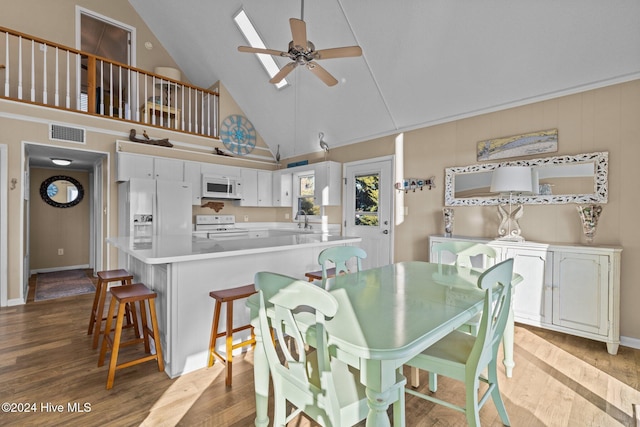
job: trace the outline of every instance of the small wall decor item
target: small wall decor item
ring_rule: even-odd
[[[425,186],[430,190],[435,187],[435,175],[427,179],[415,178],[409,178],[405,179],[401,182],[397,182],[395,185],[395,188],[400,191],[405,191],[406,194],[410,191],[415,192],[417,188],[422,191]]]
[[[255,129],[248,119],[240,115],[230,115],[223,120],[220,126],[220,136],[225,146],[231,153],[242,156],[252,152],[256,144],[257,138]]]
[[[583,232],[586,238],[587,243],[589,244],[593,243],[598,222],[599,217],[602,211],[602,205],[590,204],[588,205],[578,205],[577,208],[582,224]]]
[[[145,131],[143,131],[143,138],[137,137],[135,129],[130,129],[129,140],[133,142],[137,142],[147,144],[161,146],[170,148],[174,145],[169,142],[168,138],[158,139],[151,139]]]
[[[477,143],[477,160],[482,161],[541,154],[554,152],[558,151],[558,129],[547,130],[518,135],[498,138],[481,141]]]
[[[454,212],[453,208],[449,208],[445,207],[443,210],[444,227],[445,233],[445,237],[451,237],[453,232],[454,216]]]

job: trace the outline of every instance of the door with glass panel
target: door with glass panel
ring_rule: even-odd
[[[393,220],[392,215],[393,209],[392,158],[383,158],[344,164],[345,190],[343,196],[343,217],[344,235],[362,237],[362,242],[360,246],[366,251],[368,256],[363,262],[363,268],[372,268],[393,263]]]

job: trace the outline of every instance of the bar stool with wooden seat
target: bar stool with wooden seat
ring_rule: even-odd
[[[99,337],[101,334],[102,321],[107,319],[103,316],[107,290],[110,283],[119,282],[123,285],[132,285],[133,276],[129,272],[123,269],[102,271],[97,273],[98,278],[88,330],[88,335],[94,334],[93,339],[93,347],[95,350],[98,346]],[[135,316],[136,314],[134,310],[131,314],[127,313],[127,325],[132,326],[137,323]],[[133,323],[131,318],[133,316]]]
[[[108,311],[98,366],[103,366],[107,351],[111,349],[111,354],[106,389],[112,389],[116,370],[132,366],[156,359],[159,372],[164,371],[164,364],[158,327],[155,304],[156,293],[140,283],[129,285],[117,286],[110,289],[112,296]],[[140,314],[140,319],[142,330],[142,339],[136,335],[133,339],[123,342],[121,341],[127,304],[131,307],[131,311],[135,311],[137,301]],[[144,342],[145,356],[119,364],[117,363],[120,347],[141,343]],[[113,339],[111,335],[111,326],[114,315],[116,303],[118,304],[115,329]],[[155,354],[151,354],[149,337],[153,338],[155,349]],[[151,327],[149,329],[147,318],[147,303],[148,307]]]
[[[255,337],[252,326],[248,324],[233,328],[233,304],[235,300],[246,298],[257,292],[254,285],[252,284],[235,288],[213,291],[208,294],[216,300],[215,305],[210,339],[208,367],[213,365],[217,356],[225,364],[226,370],[226,376],[225,383],[229,388],[232,384],[232,372],[233,350],[250,345],[255,345]],[[251,336],[249,339],[233,345],[233,334],[245,330],[251,328]],[[226,303],[226,324],[225,331],[218,332],[222,303]],[[224,336],[226,339],[226,352],[224,356],[216,351],[215,346],[217,339]]]

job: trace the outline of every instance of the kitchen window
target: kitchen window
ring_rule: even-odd
[[[294,211],[294,221],[304,221],[304,215],[306,215],[309,221],[320,221],[321,217],[321,211],[320,206],[315,204],[315,175],[312,173],[306,172],[308,173],[301,173],[294,176],[294,189],[295,201],[293,205]]]

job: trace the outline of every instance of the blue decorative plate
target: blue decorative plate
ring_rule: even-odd
[[[242,156],[251,153],[256,144],[256,133],[255,129],[249,120],[240,115],[231,115],[223,120],[221,127],[220,136],[225,146],[231,153]]]
[[[47,194],[50,198],[55,196],[58,192],[58,187],[53,183],[52,183],[48,185],[47,190]]]

